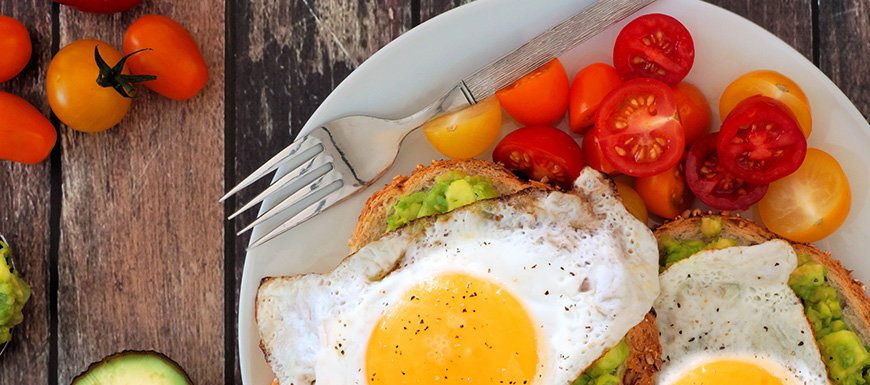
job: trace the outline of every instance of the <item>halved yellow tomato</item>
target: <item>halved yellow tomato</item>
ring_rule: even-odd
[[[814,242],[831,234],[844,222],[850,209],[851,201],[851,192],[847,178],[839,164],[832,156],[819,149],[809,148],[805,159],[798,170],[787,176],[770,184],[767,192],[758,205],[762,221],[771,231],[785,238],[799,242]]]
[[[763,95],[777,100],[785,104],[791,110],[800,126],[805,137],[809,136],[812,130],[812,120],[809,101],[805,94],[796,83],[784,75],[771,70],[758,70],[744,74],[730,84],[724,91],[720,99],[719,108],[720,117],[723,122],[727,116],[734,108],[738,104],[746,98],[756,95]]]
[[[623,204],[630,213],[644,224],[646,224],[648,219],[648,212],[643,200],[639,194],[633,188],[626,184],[618,181],[615,182],[618,193],[622,199]]]
[[[423,130],[429,141],[440,153],[451,158],[464,159],[474,157],[483,153],[498,140],[501,127],[502,117],[501,108],[498,101],[495,97],[490,97],[481,102],[462,110],[441,116],[423,125]]]

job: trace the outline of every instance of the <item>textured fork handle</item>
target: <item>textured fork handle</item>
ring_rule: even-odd
[[[598,0],[566,20],[531,40],[509,54],[482,68],[463,80],[468,96],[476,102],[492,95],[498,90],[504,88],[523,76],[558,56],[563,52],[587,40],[613,24],[636,12],[655,0]]]

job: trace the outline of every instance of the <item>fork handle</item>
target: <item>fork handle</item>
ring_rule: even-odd
[[[428,121],[440,115],[476,104],[468,88],[463,81],[456,85],[446,94],[428,106],[414,114],[405,118],[394,121],[394,127],[404,132],[402,137],[420,127]]]

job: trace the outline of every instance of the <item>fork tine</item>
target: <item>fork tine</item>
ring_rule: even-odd
[[[329,202],[329,198],[333,195],[343,186],[343,182],[340,178],[336,178],[324,187],[308,194],[302,199],[300,199],[300,204],[308,198],[315,201],[305,205],[303,210],[288,219],[277,227],[253,242],[247,249],[249,250],[261,245],[286,232],[310,218],[316,215],[333,204],[337,203],[337,201]]]
[[[219,203],[224,201],[246,187],[282,165],[292,161],[298,163],[290,166],[293,170],[304,162],[323,150],[323,146],[314,137],[307,136],[301,140],[294,142],[286,147],[262,165],[223,196],[219,199]],[[311,150],[319,146],[319,150]]]
[[[301,177],[302,187],[264,213],[258,218],[250,224],[238,232],[237,235],[241,235],[251,229],[255,226],[269,219],[290,207],[296,204],[315,193],[320,187],[333,180],[340,179],[340,174],[334,172],[330,157],[323,157],[328,158],[325,167],[319,167],[312,172],[306,174]]]
[[[306,163],[289,172],[276,181],[250,201],[226,219],[231,220],[240,214],[259,203],[267,197],[277,191],[282,189],[291,183],[296,185],[288,190],[294,193],[312,181],[310,177],[308,181],[301,177],[306,176],[316,164],[316,156]],[[329,167],[321,172],[317,169],[312,172],[319,176],[330,170],[332,166],[324,164],[319,168]]]

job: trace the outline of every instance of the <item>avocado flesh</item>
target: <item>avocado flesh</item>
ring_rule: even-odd
[[[616,385],[622,382],[619,370],[630,353],[630,348],[624,339],[614,347],[608,351],[591,365],[574,381],[572,385]]]
[[[4,242],[0,241],[0,344],[7,342],[11,339],[11,328],[23,321],[23,315],[22,311],[24,306],[31,296],[31,289],[29,285],[20,278],[15,270],[11,265],[11,250]]]
[[[126,385],[130,384],[143,385],[193,385],[188,376],[178,364],[162,354],[154,352],[125,352],[108,357],[97,363],[91,365],[85,373],[83,373],[73,380],[72,385]]]
[[[422,217],[445,213],[479,200],[499,197],[498,193],[489,179],[477,176],[470,176],[460,171],[450,171],[437,177],[428,191],[421,191],[401,197],[393,208],[393,213],[387,219],[387,231],[392,231],[406,223]]]

